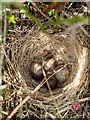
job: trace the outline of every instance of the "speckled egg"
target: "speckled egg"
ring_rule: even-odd
[[[70,76],[70,72],[68,68],[69,67],[66,67],[61,69],[60,67],[61,70],[55,74],[55,76],[58,80],[61,84],[62,83],[66,81]]]
[[[58,81],[56,77],[54,76],[52,76],[48,81],[48,83],[51,89],[52,90],[56,89],[58,85]],[[49,89],[47,83],[45,83],[46,90],[47,89]]]
[[[42,68],[41,64],[36,62],[32,62],[30,67],[30,71],[32,78],[36,80],[41,81],[44,77],[42,70]]]
[[[51,74],[56,67],[57,67],[58,63],[56,59],[52,56],[48,56],[44,59],[43,64],[43,65],[45,69],[48,74]]]

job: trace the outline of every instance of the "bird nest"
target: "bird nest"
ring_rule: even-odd
[[[7,73],[11,79],[7,82],[10,83],[20,91],[18,94],[22,96],[23,94],[23,98],[27,95],[31,96],[30,97],[28,106],[30,109],[30,114],[34,114],[35,116],[44,117],[51,116],[49,117],[57,116],[61,113],[65,111],[69,108],[69,101],[72,101],[78,98],[82,93],[84,91],[87,79],[88,61],[88,49],[87,47],[83,45],[85,38],[88,38],[87,34],[83,28],[80,24],[77,24],[70,27],[67,27],[66,30],[62,31],[58,30],[58,32],[53,32],[55,31],[51,29],[53,28],[48,29],[48,34],[41,31],[39,27],[35,26],[30,30],[26,33],[28,34],[22,36],[22,32],[18,33],[16,32],[11,39],[6,45],[6,48],[8,48],[8,50],[6,50],[6,64],[5,66],[9,72],[7,72]],[[47,74],[44,70],[43,63],[47,54],[52,54],[57,62],[58,62],[58,66],[54,69],[52,74],[50,74],[49,79],[47,76],[46,78]],[[39,82],[33,79],[30,72],[31,72],[31,68],[30,66],[33,61],[41,63],[42,69],[44,76],[43,80],[39,81]],[[56,89],[51,89],[48,83],[48,80],[53,76],[57,76],[58,81],[58,85],[54,88]],[[47,82],[48,89],[43,85]],[[68,69],[68,73],[66,69],[66,67]]]

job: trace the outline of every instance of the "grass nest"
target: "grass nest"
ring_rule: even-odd
[[[70,26],[66,26],[64,30],[61,30],[61,26],[56,32],[56,29],[50,28],[46,30],[48,34],[41,31],[39,27],[37,26],[32,27],[29,31],[24,34],[24,32],[22,31],[14,31],[14,33],[7,42],[5,48],[6,48],[5,53],[5,59],[3,75],[4,82],[7,82],[7,89],[6,93],[4,97],[6,99],[4,102],[4,106],[5,110],[10,109],[9,112],[11,112],[13,107],[14,109],[26,96],[30,96],[29,100],[18,110],[17,117],[21,115],[24,119],[27,114],[31,115],[29,116],[33,115],[38,118],[44,118],[48,117],[52,118],[59,117],[63,117],[61,116],[66,114],[64,113],[70,109],[71,109],[72,102],[79,99],[83,92],[84,92],[88,78],[88,47],[84,45],[84,42],[86,38],[90,39],[88,34],[85,30],[80,24],[75,24],[77,25]],[[47,53],[52,54],[57,61],[58,63],[57,69],[54,70],[52,74],[50,74],[50,77],[55,76],[58,74],[58,84],[55,89],[52,90],[47,81],[50,79],[47,76],[46,72],[42,73],[44,74],[44,79],[41,81],[37,81],[33,79],[30,73],[31,68],[30,66],[33,61],[41,63],[42,67],[42,71],[43,69],[43,62]],[[64,71],[62,74],[62,70],[64,70],[68,67],[69,75],[68,75],[66,71]],[[48,89],[43,85],[47,82]],[[62,80],[64,77],[64,81]],[[14,116],[15,117],[16,113]]]

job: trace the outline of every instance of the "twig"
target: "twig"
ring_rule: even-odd
[[[3,40],[4,44],[6,41],[6,37],[7,25],[7,15],[6,10],[6,6],[4,6],[4,29]]]
[[[41,15],[42,15],[48,19],[49,20],[51,19],[43,13],[36,5],[32,0],[31,1],[33,2],[31,2],[34,7],[38,10],[39,13],[40,11]]]
[[[88,32],[83,28],[81,24],[79,24],[79,26],[86,36],[87,35],[90,39],[90,36]]]
[[[12,118],[12,117],[23,104],[27,102],[30,98],[30,96],[27,96],[18,106],[14,109],[8,117],[7,120]]]
[[[30,96],[28,96],[17,106],[16,107],[7,118],[7,120],[12,118],[12,117],[22,105],[28,101],[32,95],[34,95],[40,88],[44,83],[44,80],[42,80],[42,82],[32,91]]]
[[[53,94],[49,84],[48,81],[46,82],[51,96],[55,106],[57,111],[58,117],[61,119],[63,119],[61,112],[59,109],[58,105]]]

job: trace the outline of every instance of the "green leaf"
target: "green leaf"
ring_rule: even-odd
[[[54,9],[53,9],[48,12],[49,16],[52,16],[54,13]]]
[[[11,23],[15,24],[16,23],[15,18],[15,17],[16,16],[12,15],[9,17],[9,23]]]
[[[23,8],[21,8],[20,12],[25,14],[27,11]]]

